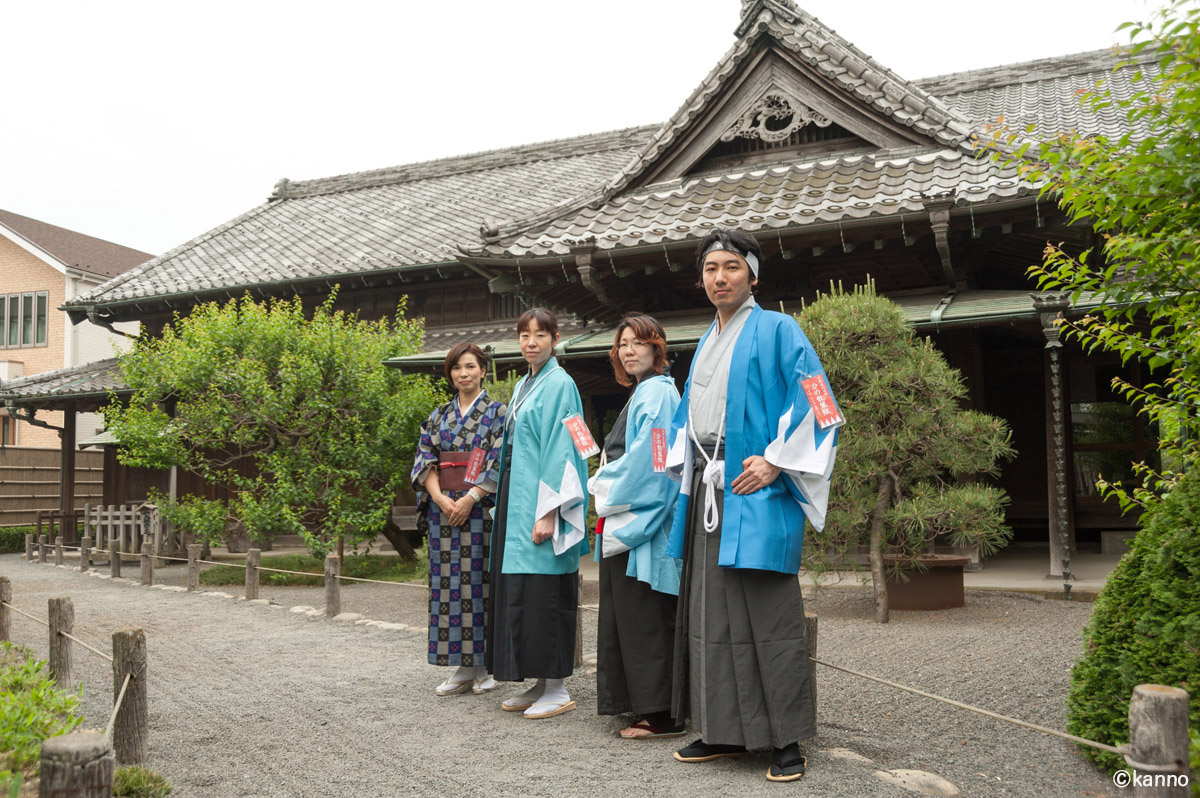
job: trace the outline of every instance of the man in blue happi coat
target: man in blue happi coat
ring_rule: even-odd
[[[672,428],[667,466],[683,480],[667,554],[683,560],[675,652],[673,714],[688,718],[702,737],[674,754],[682,762],[702,762],[764,748],[771,751],[767,778],[775,782],[801,779],[807,763],[797,743],[815,735],[815,712],[810,681],[802,600],[798,579],[805,520],[822,529],[841,418],[819,360],[794,318],[760,308],[753,296],[762,257],[756,240],[741,231],[718,229],[701,240],[697,260],[701,284],[718,313],[699,345]]]

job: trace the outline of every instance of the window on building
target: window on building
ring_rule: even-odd
[[[0,414],[0,446],[11,446],[17,444],[17,424],[16,419],[11,417],[6,414]]]
[[[26,292],[18,294],[0,295],[0,348],[14,348],[46,345],[48,330],[48,292]]]

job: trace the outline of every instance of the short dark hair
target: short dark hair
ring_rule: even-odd
[[[535,322],[540,330],[546,331],[556,340],[559,336],[558,321],[554,313],[544,307],[537,307],[525,311],[519,318],[516,327],[518,334],[527,331],[531,322]]]
[[[703,266],[706,253],[713,244],[719,242],[725,250],[733,252],[744,257],[748,253],[753,254],[761,264],[762,257],[760,248],[756,240],[748,234],[735,228],[716,228],[702,239],[697,249],[696,260],[696,267],[698,272],[703,273]]]
[[[488,364],[488,358],[481,348],[472,342],[465,341],[457,344],[451,348],[446,357],[444,364],[444,375],[453,393],[455,389],[451,375],[452,368],[464,354],[474,355],[482,371],[486,372]]]
[[[654,352],[652,370],[659,375],[663,374],[668,364],[665,332],[659,322],[651,316],[642,314],[628,314],[617,327],[613,346],[609,354],[616,380],[623,386],[631,386],[633,382],[620,360],[618,346],[623,332],[627,329],[631,329],[637,339],[652,345]]]

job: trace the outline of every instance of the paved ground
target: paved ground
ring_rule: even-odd
[[[177,796],[592,795],[596,794],[663,795],[756,794],[764,789],[836,796],[899,796],[910,794],[876,779],[874,770],[917,769],[941,775],[970,796],[1048,796],[1115,795],[1106,777],[1084,762],[1071,744],[820,668],[819,736],[809,743],[810,775],[799,785],[769,785],[763,777],[767,761],[761,756],[691,766],[669,758],[678,741],[625,742],[614,735],[627,719],[595,716],[594,675],[580,671],[567,683],[581,710],[552,720],[530,721],[499,710],[498,703],[517,690],[507,685],[490,695],[436,698],[432,689],[444,672],[425,664],[424,593],[414,588],[364,584],[344,589],[343,610],[418,628],[411,631],[345,624],[291,613],[286,607],[323,604],[320,588],[264,588],[263,595],[282,605],[274,608],[218,597],[175,593],[24,562],[18,555],[0,555],[0,573],[13,579],[15,605],[44,618],[47,598],[68,594],[74,599],[77,635],[105,650],[110,632],[128,626],[144,628],[148,640],[152,731],[150,765],[174,782]],[[965,609],[936,613],[896,613],[888,626],[872,623],[869,593],[857,587],[806,594],[807,609],[820,617],[820,655],[838,663],[1048,726],[1062,729],[1067,678],[1091,604],[1044,601],[1028,595],[970,592]],[[112,708],[109,664],[76,648],[75,659],[89,721],[102,726]],[[17,616],[13,636],[46,656],[45,628]],[[594,650],[594,613],[585,613],[585,649]],[[159,582],[183,583],[182,567],[159,571]]]

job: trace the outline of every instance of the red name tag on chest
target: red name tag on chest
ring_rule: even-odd
[[[476,446],[472,451],[466,467],[465,477],[465,481],[472,484],[477,482],[483,467],[486,456],[485,450]]]
[[[587,458],[599,453],[599,448],[582,418],[577,414],[571,416],[563,421],[567,428],[574,444],[581,456]]]
[[[667,453],[666,436],[666,430],[661,428],[652,428],[651,434],[652,440],[652,464],[654,473],[661,473],[665,472],[665,465]]]
[[[807,396],[818,426],[823,429],[845,422],[834,400],[825,378],[821,374],[804,380],[801,384]]]

